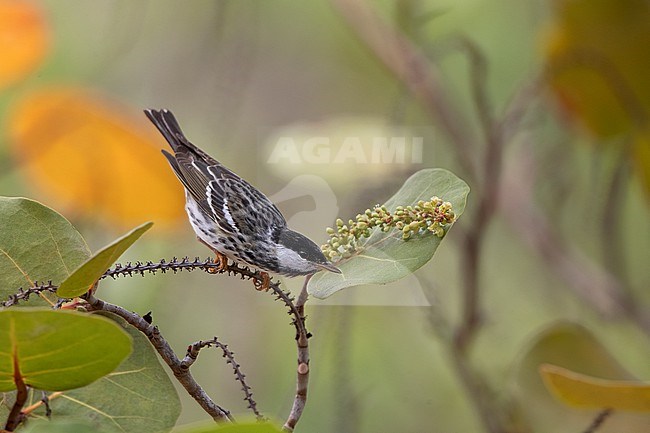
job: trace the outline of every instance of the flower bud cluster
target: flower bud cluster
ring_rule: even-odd
[[[358,240],[370,237],[372,229],[378,229],[385,233],[393,229],[400,230],[402,239],[406,241],[415,235],[430,232],[440,238],[444,236],[447,228],[455,219],[455,215],[449,202],[443,202],[440,198],[433,196],[430,201],[419,201],[415,206],[397,206],[393,214],[384,206],[377,205],[372,209],[368,209],[362,214],[358,214],[354,220],[350,219],[347,224],[341,219],[337,219],[335,228],[327,228],[327,232],[330,238],[326,244],[322,245],[321,249],[328,259],[335,261],[350,257],[356,249]]]

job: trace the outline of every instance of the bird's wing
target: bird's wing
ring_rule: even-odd
[[[226,223],[238,233],[251,237],[264,233],[269,236],[277,227],[286,227],[286,220],[274,204],[262,193],[250,184],[222,165],[208,167],[208,171],[213,175],[208,188],[208,203],[213,213],[220,218],[224,218]]]
[[[254,187],[190,142],[184,135],[173,114],[167,110],[144,110],[147,116],[163,135],[174,151],[175,155],[162,151],[177,176],[203,213],[211,217],[225,233],[253,236],[260,233],[269,233],[277,227],[286,227],[286,221],[275,205],[263,194]]]

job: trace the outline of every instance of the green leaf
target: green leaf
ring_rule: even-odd
[[[131,338],[113,322],[103,317],[70,311],[57,311],[26,308],[0,311],[0,391],[9,391],[15,389],[14,376],[18,373],[26,385],[40,390],[59,391],[76,388],[87,385],[114,370],[131,351]],[[19,367],[16,372],[14,366]]]
[[[181,412],[180,400],[173,384],[159,360],[156,352],[146,337],[136,329],[117,316],[106,314],[127,332],[133,340],[133,352],[117,369],[86,387],[66,392],[49,403],[56,418],[75,419],[86,420],[102,432],[115,433],[167,432],[174,426]]]
[[[79,296],[87,292],[91,287],[116,260],[138,239],[154,224],[152,222],[148,222],[135,228],[121,237],[117,239],[97,252],[84,263],[82,264],[62,283],[57,291],[58,296],[64,298],[71,298]]]
[[[540,372],[547,386],[559,400],[572,407],[599,409],[609,409],[629,411],[650,412],[650,383],[634,381],[607,380],[578,373],[568,369],[549,364],[545,364],[540,367]]]
[[[2,301],[22,287],[30,287],[36,282],[52,280],[53,284],[59,284],[70,275],[70,273],[90,256],[90,251],[83,238],[65,218],[53,210],[35,201],[23,198],[0,197],[0,294]]]
[[[320,272],[309,280],[308,292],[316,298],[323,299],[344,288],[367,284],[383,284],[398,280],[420,268],[431,259],[442,239],[431,233],[417,234],[407,241],[403,241],[401,231],[395,229],[385,232],[375,229],[369,237],[361,240],[358,244],[358,254],[336,264],[343,273]],[[430,200],[434,195],[451,203],[454,212],[458,218],[464,211],[469,188],[467,184],[452,173],[443,169],[425,169],[417,172],[408,179],[396,194],[385,203],[386,208],[393,213],[397,206],[415,205],[419,200]]]
[[[214,423],[196,426],[186,426],[174,430],[174,433],[282,433],[281,429],[268,422],[262,423],[257,422],[253,423],[236,423],[238,424],[219,426],[214,424]]]
[[[73,420],[60,420],[56,416],[52,421],[46,420],[30,420],[26,425],[24,429],[20,428],[20,433],[104,433],[104,430],[99,430],[91,424]]]

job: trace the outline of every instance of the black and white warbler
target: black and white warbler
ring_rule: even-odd
[[[147,116],[158,129],[172,148],[174,155],[162,149],[174,172],[185,188],[187,214],[198,239],[217,254],[218,269],[223,269],[227,264],[227,259],[259,269],[264,272],[262,289],[268,288],[269,272],[291,277],[311,274],[323,270],[341,273],[325,257],[318,245],[303,235],[288,228],[285,218],[278,209],[265,195],[239,176],[190,142],[184,135],[173,114],[167,110],[144,110]]]

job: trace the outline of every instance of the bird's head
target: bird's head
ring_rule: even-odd
[[[342,273],[339,269],[331,264],[324,255],[318,245],[305,236],[299,233],[285,227],[279,233],[276,248],[279,269],[278,273],[288,276],[305,275],[311,274],[322,270],[326,270],[337,273]]]

